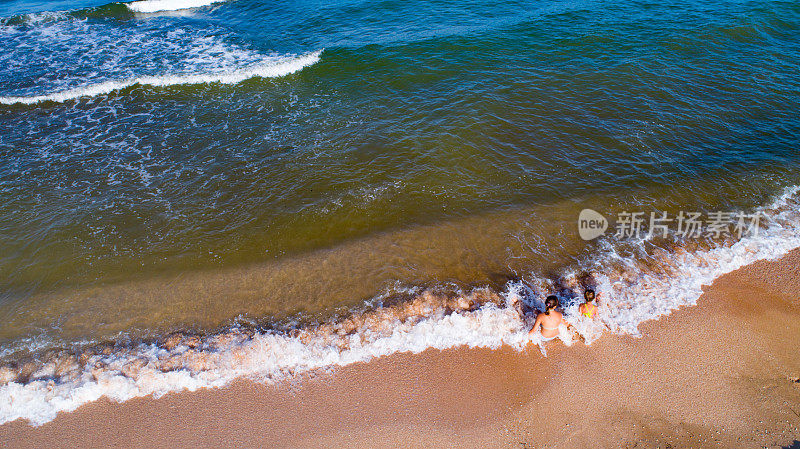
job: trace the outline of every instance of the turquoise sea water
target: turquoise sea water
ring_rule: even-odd
[[[284,2],[239,0],[216,2],[170,0],[123,3],[12,1],[0,4],[0,280],[0,345],[18,373],[19,354],[54,349],[75,355],[94,342],[137,344],[177,331],[218,332],[243,321],[267,328],[335,319],[391,298],[414,299],[425,288],[457,295],[478,286],[508,292],[508,281],[527,277],[545,290],[613,253],[621,254],[613,272],[628,281],[652,270],[652,251],[671,250],[677,241],[654,242],[642,253],[610,238],[584,243],[575,226],[579,211],[588,206],[612,217],[625,210],[758,211],[800,181],[800,4],[790,1],[331,1]],[[651,318],[653,313],[622,318],[622,306],[606,314],[609,329]],[[687,251],[705,251],[718,243],[705,242]],[[649,307],[648,298],[639,295],[636,306]]]

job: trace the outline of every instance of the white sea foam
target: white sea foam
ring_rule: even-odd
[[[509,289],[501,296],[483,288],[454,298],[439,297],[432,293],[415,291],[416,299],[393,306],[378,307],[337,322],[302,329],[289,334],[234,329],[203,339],[183,336],[172,344],[142,344],[134,348],[92,353],[79,362],[55,358],[21,380],[8,369],[0,372],[5,384],[0,387],[0,423],[22,418],[36,425],[52,420],[58,412],[74,410],[81,405],[105,397],[117,401],[148,395],[160,396],[168,392],[223,386],[240,376],[268,382],[306,371],[346,365],[400,352],[420,352],[430,348],[445,349],[462,346],[496,348],[506,345],[521,350],[533,341],[543,349],[548,343],[527,335],[531,318],[520,313],[523,304],[539,308],[540,300],[526,292],[532,283],[509,283]],[[679,307],[695,304],[702,293],[702,287],[722,275],[755,261],[777,258],[800,246],[800,207],[797,196],[799,189],[793,188],[764,210],[768,226],[757,236],[705,250],[664,252],[653,255],[649,261],[622,260],[612,246],[595,261],[597,267],[580,267],[594,272],[600,302],[597,321],[588,320],[577,313],[578,301],[563,298],[566,318],[589,344],[606,331],[638,335],[638,324],[669,313]],[[578,284],[577,274],[561,282]],[[572,337],[563,331],[562,339],[568,342]],[[540,279],[542,286],[547,290],[547,279]]]
[[[265,380],[325,367],[341,366],[399,352],[420,352],[429,348],[444,349],[462,345],[497,348],[505,344],[521,348],[525,337],[523,322],[513,308],[492,305],[477,310],[445,315],[442,310],[431,310],[429,315],[403,321],[372,322],[350,335],[332,331],[307,331],[293,337],[266,333],[250,337],[234,332],[218,337],[211,344],[214,350],[194,352],[184,345],[168,351],[154,345],[142,346],[134,355],[94,356],[89,365],[97,368],[84,370],[68,382],[54,382],[44,379],[23,384],[12,382],[0,388],[0,423],[22,418],[38,425],[53,419],[59,411],[70,411],[85,403],[105,397],[118,401],[151,394],[157,397],[171,391],[223,386],[239,376]],[[164,371],[164,362],[181,368]]]
[[[225,0],[143,0],[132,2],[127,4],[127,7],[133,11],[143,13],[151,13],[167,11],[175,11],[183,9],[197,8],[210,5],[215,3],[219,3]]]
[[[702,286],[709,285],[718,277],[759,260],[774,260],[800,246],[800,212],[797,201],[798,187],[791,187],[772,204],[762,209],[768,229],[761,229],[758,235],[744,238],[730,245],[724,245],[701,251],[680,250],[661,255],[655,265],[667,266],[663,269],[634,270],[635,276],[631,277],[629,273],[613,276],[600,272],[598,276],[602,289],[611,300],[601,306],[605,325],[614,332],[638,335],[638,325],[644,321],[655,319],[668,314],[679,307],[695,305],[702,293]],[[612,251],[608,251],[609,258],[619,257]]]
[[[62,102],[79,98],[101,95],[136,85],[165,86],[212,83],[233,84],[255,77],[280,77],[296,72],[319,61],[321,51],[305,54],[306,55],[278,57],[268,62],[226,72],[179,75],[144,76],[118,81],[107,81],[87,86],[47,94],[32,96],[12,96],[0,97],[0,104],[33,104],[46,101]]]

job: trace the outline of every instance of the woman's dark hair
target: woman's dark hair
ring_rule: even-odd
[[[587,302],[591,302],[595,300],[596,294],[595,296],[595,291],[592,289],[586,289],[584,293],[584,298],[585,298]]]
[[[547,315],[549,315],[550,310],[555,309],[558,305],[558,298],[554,295],[552,295],[547,297],[545,301],[545,305],[546,309],[544,313]]]

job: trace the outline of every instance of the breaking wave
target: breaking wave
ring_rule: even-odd
[[[165,86],[212,83],[235,84],[254,77],[262,77],[267,78],[284,76],[298,71],[319,61],[321,50],[306,55],[277,57],[269,62],[248,67],[220,73],[207,73],[179,75],[144,76],[118,81],[108,81],[72,89],[40,95],[28,96],[10,96],[0,97],[0,104],[33,104],[46,101],[62,102],[79,98],[106,94],[136,85]]]
[[[135,17],[135,13],[149,14],[199,8],[225,2],[227,0],[140,0],[127,3],[116,2],[98,6],[74,10],[60,11],[48,11],[20,14],[0,19],[0,25],[10,26],[26,24],[32,25],[73,18],[83,19],[88,18],[112,18],[123,19]]]
[[[146,13],[150,13],[168,11],[175,11],[185,9],[196,8],[206,6],[224,1],[225,0],[142,0],[129,3],[126,4],[128,8],[135,12]]]
[[[575,330],[561,333],[566,344],[578,338],[589,345],[606,332],[638,335],[638,324],[665,315],[682,306],[695,305],[705,286],[720,276],[758,260],[775,259],[800,246],[800,188],[793,188],[761,211],[763,227],[757,236],[693,246],[685,243],[632,255],[620,249],[624,246],[610,241],[590,260],[585,261],[556,280],[534,275],[530,279],[510,281],[502,293],[483,287],[466,292],[413,288],[394,288],[349,315],[313,325],[278,329],[253,323],[238,323],[216,334],[171,334],[154,340],[135,343],[114,342],[84,347],[79,350],[52,350],[28,361],[9,364],[0,368],[0,423],[22,418],[37,426],[55,418],[58,412],[66,412],[102,397],[117,401],[148,395],[160,396],[169,392],[226,386],[235,378],[245,377],[260,381],[275,381],[303,372],[352,364],[395,353],[454,348],[459,346],[497,348],[506,345],[522,351],[530,343],[546,348],[537,336],[527,336],[536,309],[541,309],[541,296],[554,292],[560,296],[567,320]],[[589,285],[601,293],[597,320],[589,320],[578,315],[579,293]]]

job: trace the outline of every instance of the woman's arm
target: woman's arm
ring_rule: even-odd
[[[541,314],[542,313],[538,314],[534,324],[532,328],[529,332],[529,336],[530,335],[534,334],[537,329],[541,324],[542,318]]]

